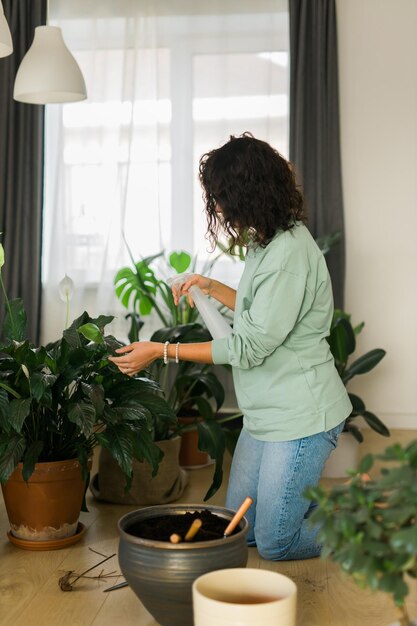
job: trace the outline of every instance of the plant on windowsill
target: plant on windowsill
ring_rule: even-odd
[[[78,533],[78,519],[87,482],[93,449],[98,445],[106,448],[122,469],[128,488],[132,477],[132,464],[135,459],[149,463],[155,476],[162,457],[161,451],[155,443],[156,431],[169,429],[176,425],[176,416],[164,399],[161,390],[155,381],[141,376],[131,377],[123,374],[106,357],[122,344],[112,336],[104,334],[104,327],[114,318],[103,316],[93,319],[85,312],[72,323],[55,342],[36,347],[26,339],[26,312],[20,299],[8,300],[1,273],[4,262],[4,250],[0,243],[0,282],[6,305],[0,350],[0,479],[12,530],[12,537],[24,540],[40,540],[61,539]],[[74,473],[74,481],[67,480],[56,491],[53,497],[45,497],[42,504],[37,503],[36,519],[40,510],[58,499],[58,508],[62,510],[67,502],[72,506],[67,517],[59,518],[60,511],[50,510],[52,521],[34,521],[27,518],[30,496],[40,488],[39,483],[33,487],[39,469],[48,483],[54,466],[59,468],[62,477]],[[11,501],[13,487],[18,488],[17,501]],[[72,496],[69,488],[73,481],[78,491]]]
[[[158,342],[189,343],[209,341],[211,336],[207,329],[200,320],[198,310],[191,307],[184,296],[177,307],[174,303],[171,289],[166,280],[175,273],[195,272],[195,262],[186,251],[174,252],[167,256],[162,252],[158,254],[135,261],[129,249],[132,266],[120,269],[115,276],[116,295],[124,306],[130,310],[131,327],[129,334],[130,341],[137,341],[139,337],[139,322],[153,311],[160,320],[161,328],[154,332],[150,339]],[[185,439],[187,433],[197,433],[199,450],[208,454],[215,461],[213,481],[204,499],[210,499],[222,484],[222,466],[228,432],[225,423],[234,419],[235,415],[218,418],[218,414],[224,401],[224,389],[212,364],[197,364],[183,361],[178,364],[170,363],[164,367],[162,360],[158,360],[151,365],[149,373],[165,391],[167,401],[179,419],[175,432]],[[203,274],[209,275],[216,258],[205,265],[202,270]],[[184,423],[180,418],[190,418]],[[156,267],[155,261],[159,261],[160,267]]]
[[[317,504],[310,517],[311,524],[320,526],[318,538],[323,544],[322,558],[328,557],[339,564],[343,571],[352,576],[356,584],[363,588],[382,591],[391,595],[400,612],[400,618],[396,626],[417,626],[417,621],[410,620],[404,600],[409,592],[407,577],[417,579],[417,439],[406,446],[394,444],[378,455],[369,454],[362,459],[357,471],[351,471],[351,481],[336,485],[329,492],[320,486],[307,489],[305,496]],[[378,477],[370,479],[369,474],[376,460],[385,462]]]

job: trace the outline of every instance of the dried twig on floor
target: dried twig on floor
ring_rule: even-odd
[[[99,576],[93,576],[87,577],[86,574],[110,559],[117,555],[115,552],[113,555],[107,556],[102,560],[95,565],[89,568],[80,574],[78,574],[72,570],[67,572],[61,577],[60,577],[58,582],[60,587],[62,591],[72,591],[75,583],[81,578],[105,579],[114,575],[114,571],[107,574],[103,574],[104,570],[101,570]],[[121,574],[115,574],[118,576]]]

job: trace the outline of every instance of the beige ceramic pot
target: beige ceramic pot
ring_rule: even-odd
[[[131,487],[128,492],[125,491],[126,479],[118,463],[105,448],[100,449],[98,473],[91,479],[90,488],[94,496],[99,500],[121,504],[134,504],[143,505],[162,504],[172,502],[180,498],[188,482],[187,472],[179,466],[179,457],[181,438],[179,436],[155,443],[162,450],[164,456],[159,466],[156,476],[152,477],[152,469],[149,463],[133,460],[133,475]]]
[[[193,598],[194,626],[296,626],[296,611],[297,589],[295,583],[289,578],[279,573],[261,569],[234,569],[213,571],[196,579],[193,584]]]

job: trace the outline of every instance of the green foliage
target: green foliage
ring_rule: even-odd
[[[364,326],[363,322],[354,328],[351,323],[349,314],[340,310],[335,310],[328,341],[339,374],[345,385],[356,375],[362,375],[372,370],[382,359],[386,353],[383,349],[373,349],[351,362],[350,358],[356,348],[356,337],[362,330]],[[374,431],[386,437],[390,435],[388,428],[374,413],[368,411],[362,399],[355,394],[349,393],[353,408],[351,415],[346,420],[344,430],[351,433],[357,441],[362,442],[363,436],[360,430],[354,423],[357,418],[361,416]]]
[[[132,260],[132,267],[125,267],[118,271],[114,280],[116,295],[124,306],[133,310],[130,314],[132,321],[129,337],[130,341],[137,341],[139,337],[138,319],[154,311],[159,318],[162,327],[151,336],[151,341],[177,343],[190,343],[210,341],[211,335],[200,319],[197,308],[192,308],[184,296],[177,307],[174,303],[171,289],[166,280],[175,273],[194,272],[196,261],[186,251],[175,251],[166,256],[163,252],[137,261]],[[179,422],[167,429],[165,420],[161,425],[155,421],[155,438],[160,440],[193,429],[197,429],[199,449],[208,453],[215,462],[213,481],[204,499],[209,499],[220,487],[223,475],[222,466],[226,442],[226,430],[217,422],[216,415],[224,401],[224,390],[211,364],[199,364],[183,361],[178,364],[170,363],[165,366],[161,359],[151,365],[148,371],[149,376],[159,383],[163,389],[169,406],[176,416],[194,417],[194,424],[184,426]],[[206,263],[202,270],[202,274],[209,274],[216,259]]]
[[[359,586],[389,593],[398,607],[404,607],[405,598],[410,591],[405,576],[417,577],[417,439],[405,447],[398,444],[388,447],[383,454],[365,456],[356,472],[351,472],[352,477],[349,483],[338,484],[329,491],[320,486],[308,489],[304,495],[318,505],[310,516],[310,524],[319,526],[319,541],[323,542],[322,558],[328,557],[340,564],[342,570],[350,574]],[[385,462],[380,477],[370,480],[366,474],[373,466],[375,459]],[[405,609],[402,624],[409,624]]]
[[[99,444],[104,445],[118,462],[126,476],[128,489],[131,480],[133,459],[150,462],[155,476],[162,454],[154,441],[155,428],[168,431],[176,425],[176,415],[164,399],[162,391],[155,381],[143,376],[128,377],[106,358],[123,344],[112,336],[104,334],[104,328],[114,318],[103,316],[93,319],[85,312],[66,329],[59,340],[44,346],[35,346],[26,339],[26,314],[21,300],[9,300],[1,282],[6,302],[6,314],[3,326],[4,343],[0,347],[0,482],[6,482],[19,462],[23,462],[23,473],[25,480],[29,479],[37,462],[79,458],[85,480],[88,476],[88,461],[94,447]]]

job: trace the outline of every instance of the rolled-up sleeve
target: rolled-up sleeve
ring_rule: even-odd
[[[215,364],[229,364],[236,368],[247,369],[260,365],[277,347],[281,345],[297,323],[306,293],[306,277],[291,273],[286,270],[279,270],[259,274],[254,277],[253,290],[253,301],[249,308],[245,310],[235,318],[233,333],[223,339],[216,339],[212,341],[212,357]]]

